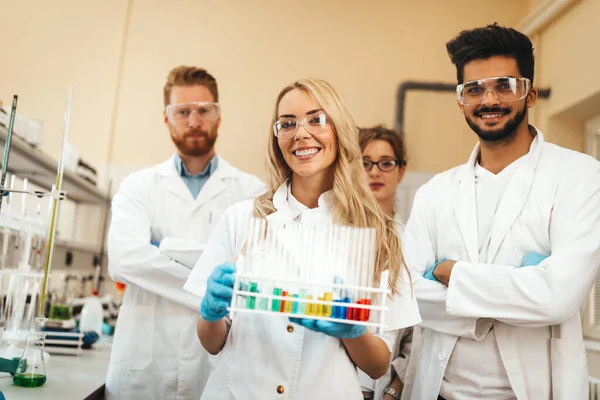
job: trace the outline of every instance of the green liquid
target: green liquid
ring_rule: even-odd
[[[246,308],[249,309],[255,309],[256,303],[256,297],[250,296],[249,295],[246,299]],[[257,283],[255,282],[250,282],[249,284],[248,291],[250,292],[257,293],[258,291]]]
[[[34,374],[35,375],[27,374],[15,374],[13,378],[13,382],[16,386],[25,387],[38,387],[44,385],[46,381],[46,376],[42,375]]]
[[[279,300],[273,299],[272,302],[272,308],[271,306],[273,312],[280,312],[281,304],[281,300]],[[281,296],[282,294],[282,289],[280,288],[274,288],[273,293],[273,295],[277,296]]]
[[[51,305],[49,318],[51,319],[62,320],[70,320],[72,317],[72,307],[67,305],[54,304],[52,305]]]

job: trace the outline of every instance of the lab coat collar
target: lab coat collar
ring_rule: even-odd
[[[294,220],[301,214],[310,209],[301,203],[291,195],[291,180],[286,180],[276,191],[273,198],[273,204],[278,213],[282,214],[281,216],[287,219]],[[319,196],[318,203],[318,209],[324,211],[325,213],[329,213],[333,200],[333,191],[329,190]]]
[[[535,169],[539,161],[545,140],[543,133],[537,128],[533,127],[537,133],[531,145],[528,154],[524,155],[526,165],[527,163],[531,168]],[[479,158],[480,146],[479,141],[475,146],[470,156],[469,161],[461,166],[457,176],[460,182],[461,181],[473,179],[475,170],[475,166]]]
[[[167,190],[181,198],[197,206],[200,206],[223,191],[226,187],[224,182],[226,179],[237,178],[239,174],[238,170],[218,155],[214,156],[218,158],[218,164],[216,169],[211,175],[196,198],[194,199],[185,183],[178,172],[175,166],[175,155],[155,167],[156,172],[164,178],[163,182]]]
[[[460,187],[454,202],[454,207],[459,227],[469,255],[469,261],[474,263],[483,262],[491,263],[497,253],[501,243],[525,205],[533,180],[535,171],[541,155],[544,143],[544,135],[535,127],[537,133],[530,147],[529,153],[525,155],[513,176],[501,201],[494,218],[489,252],[487,260],[479,260],[479,246],[477,222],[477,213],[475,183],[475,170],[480,148],[478,143],[471,154],[468,162],[459,168],[457,175]]]
[[[179,177],[180,175],[175,166],[175,154],[167,160],[157,165],[154,169],[162,176],[175,177]],[[235,168],[231,166],[228,162],[218,155],[214,155],[218,160],[216,170],[212,172],[215,173],[220,170],[221,178],[233,178],[237,177],[237,174]]]

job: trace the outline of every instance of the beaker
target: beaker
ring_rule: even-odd
[[[44,385],[46,381],[46,376],[44,356],[43,351],[44,345],[45,333],[39,332],[35,332],[26,334],[26,338],[25,349],[17,367],[16,373],[13,378],[13,382],[16,386],[27,387],[38,387]]]

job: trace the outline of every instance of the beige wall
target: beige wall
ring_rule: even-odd
[[[600,0],[581,0],[571,8],[562,16],[540,33],[537,54],[537,85],[552,88],[551,98],[537,107],[535,122],[545,131],[549,140],[563,146],[583,152],[584,138],[584,124],[587,119],[600,114],[600,75],[598,74],[600,62],[600,47],[596,43],[596,38],[600,38],[600,25],[597,20],[600,15]]]
[[[74,84],[72,112],[69,140],[79,149],[85,158],[97,165],[106,162],[112,108],[117,88],[116,75],[121,47],[126,2],[121,0],[107,0],[100,2],[69,0],[0,0],[0,11],[2,21],[0,28],[2,59],[0,66],[0,99],[7,103],[15,93],[19,95],[18,111],[30,117],[44,119],[44,141],[42,149],[55,157],[59,154],[66,103],[67,84]]]
[[[179,63],[204,66],[217,77],[220,86],[223,120],[218,147],[219,152],[236,165],[262,176],[265,145],[274,99],[281,88],[292,80],[304,76],[322,77],[330,81],[340,90],[359,124],[394,123],[396,90],[399,83],[407,79],[454,82],[454,69],[446,56],[444,43],[461,29],[495,21],[510,25],[517,23],[527,12],[527,3],[520,1],[505,1],[502,7],[481,7],[479,2],[467,0],[449,2],[440,0],[419,1],[379,1],[375,2],[338,0],[293,2],[287,1],[257,0],[250,2],[134,1],[127,40],[123,79],[120,94],[114,146],[110,159],[116,169],[124,170],[156,162],[169,156],[173,149],[161,119],[161,89],[168,70]],[[464,161],[475,140],[457,111],[452,95],[412,94],[408,96],[407,139],[411,161],[409,169],[430,172],[443,170]],[[144,150],[132,151],[142,145]]]
[[[544,3],[547,1],[545,0],[527,0],[528,6],[528,12],[532,12]]]
[[[224,115],[218,150],[237,166],[262,175],[264,143],[274,97],[282,86],[299,76],[318,76],[330,80],[342,92],[359,125],[382,123],[394,125],[396,85],[407,79],[454,82],[454,69],[445,55],[444,43],[461,29],[494,21],[513,26],[543,1],[505,1],[502,8],[474,7],[476,0],[445,1],[429,0],[420,2],[384,0],[376,2],[331,0],[302,2],[262,0],[242,2],[131,0],[131,17],[127,19],[127,0],[112,0],[101,3],[70,0],[3,0],[0,32],[5,39],[2,50],[12,58],[0,64],[0,98],[8,102],[14,92],[20,95],[19,112],[45,120],[44,150],[58,156],[67,83],[73,83],[75,88],[70,139],[86,158],[102,168],[110,161],[116,176],[166,158],[173,150],[161,120],[161,88],[167,71],[176,64],[194,64],[207,67],[219,79]],[[545,130],[550,140],[571,148],[582,149],[581,120],[593,112],[600,86],[596,67],[600,62],[600,46],[590,46],[590,38],[600,37],[600,26],[594,18],[600,14],[600,0],[582,0],[535,37],[538,67],[536,85],[553,88],[552,99],[538,103],[533,121]],[[407,96],[406,133],[412,171],[437,172],[463,161],[475,140],[456,109],[451,95],[412,92]],[[588,99],[587,111],[577,112],[577,106]],[[120,64],[124,67],[121,81],[118,76]]]
[[[0,28],[4,38],[15,37],[14,43],[4,40],[3,51],[12,56],[12,62],[0,62],[0,98],[8,102],[13,92],[20,95],[20,112],[45,121],[45,142],[42,148],[54,156],[58,156],[67,83],[73,83],[75,87],[70,139],[85,157],[103,170],[109,163],[117,180],[130,171],[161,161],[174,151],[162,122],[161,89],[168,70],[177,64],[193,64],[205,67],[217,77],[220,86],[223,120],[218,147],[220,153],[241,168],[262,175],[266,136],[274,99],[279,90],[293,79],[305,76],[322,77],[332,82],[344,96],[358,123],[364,125],[379,123],[394,124],[397,85],[405,79],[454,82],[454,70],[445,53],[444,43],[460,30],[495,21],[508,25],[515,25],[528,11],[528,3],[518,0],[505,0],[502,7],[481,7],[477,0],[376,1],[314,0],[299,2],[292,1],[256,0],[251,2],[217,1],[112,0],[100,3],[71,0],[2,0],[2,14],[8,16]],[[464,161],[475,140],[458,113],[452,96],[427,93],[410,93],[407,101],[406,130],[411,170],[437,172]]]

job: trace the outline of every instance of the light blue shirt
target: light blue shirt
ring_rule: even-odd
[[[209,178],[218,167],[218,157],[214,156],[208,164],[204,171],[195,175],[190,174],[187,170],[182,160],[178,154],[175,154],[175,166],[177,171],[190,191],[194,199],[196,199],[199,193]]]

